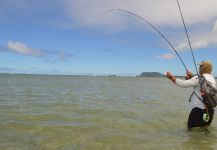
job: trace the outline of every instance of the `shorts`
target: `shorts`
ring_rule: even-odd
[[[210,118],[208,122],[205,122],[203,119],[203,114],[206,113],[206,109],[201,109],[197,107],[196,107],[192,109],[189,115],[188,122],[188,128],[197,127],[203,127],[211,124],[213,117],[214,113],[214,109],[210,109],[209,112],[209,118]]]

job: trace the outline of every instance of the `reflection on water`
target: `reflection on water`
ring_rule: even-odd
[[[215,141],[217,133],[216,122],[215,116],[212,124],[209,128],[195,129],[189,132],[186,127],[187,118],[190,111],[188,104],[188,97],[191,93],[191,89],[183,89],[176,87],[170,82],[164,78],[145,78],[123,77],[84,77],[62,76],[21,75],[0,75],[0,148],[6,150],[12,150],[16,149],[23,150],[73,150],[71,149],[80,150],[111,150],[115,149],[122,150],[128,150],[135,149],[139,150],[150,149],[174,149],[178,150],[187,149],[201,149],[211,150],[217,148]]]

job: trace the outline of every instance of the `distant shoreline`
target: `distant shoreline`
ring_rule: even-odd
[[[25,75],[23,76],[27,75],[25,76],[31,75],[38,76],[36,75],[41,76],[72,76],[85,77],[89,77],[87,76],[92,77],[138,77],[138,75],[118,75],[114,74],[102,75],[86,74],[39,74],[23,73],[0,73],[0,75]],[[153,76],[155,75],[149,76],[145,76],[148,77],[165,77],[162,73],[162,76]]]
[[[160,76],[152,75],[152,76],[148,74],[147,76],[133,75],[95,75],[89,74],[85,75],[84,73],[84,75],[80,74],[81,75],[77,74],[70,74],[72,75],[68,74],[36,74],[20,73],[0,73],[0,75],[25,75],[23,76],[27,75],[26,76],[30,75],[37,76],[67,76],[82,77],[137,77],[142,78],[147,77],[151,78],[149,77],[158,78],[165,78],[166,76],[160,73],[161,74]],[[177,75],[177,77],[175,74],[175,77],[180,78],[185,78],[185,76],[181,76]],[[216,79],[217,79],[217,77],[213,77]],[[150,71],[149,73],[151,73]]]

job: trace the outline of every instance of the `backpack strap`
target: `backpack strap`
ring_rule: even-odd
[[[199,77],[198,75],[200,87],[202,90],[202,86],[203,84],[206,80],[204,76],[202,75],[200,75]]]
[[[189,103],[190,102],[193,95],[194,94],[196,93],[193,91],[189,99]]]
[[[198,96],[195,91],[193,91],[189,99],[189,103],[191,100],[193,95],[195,94],[199,100],[201,100],[203,103],[203,99]]]

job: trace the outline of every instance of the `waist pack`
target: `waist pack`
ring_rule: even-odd
[[[200,85],[201,87],[202,97],[203,98],[202,101],[206,106],[209,110],[209,108],[213,108],[217,106],[217,90],[210,82],[205,79],[205,77],[201,76],[199,79]]]

